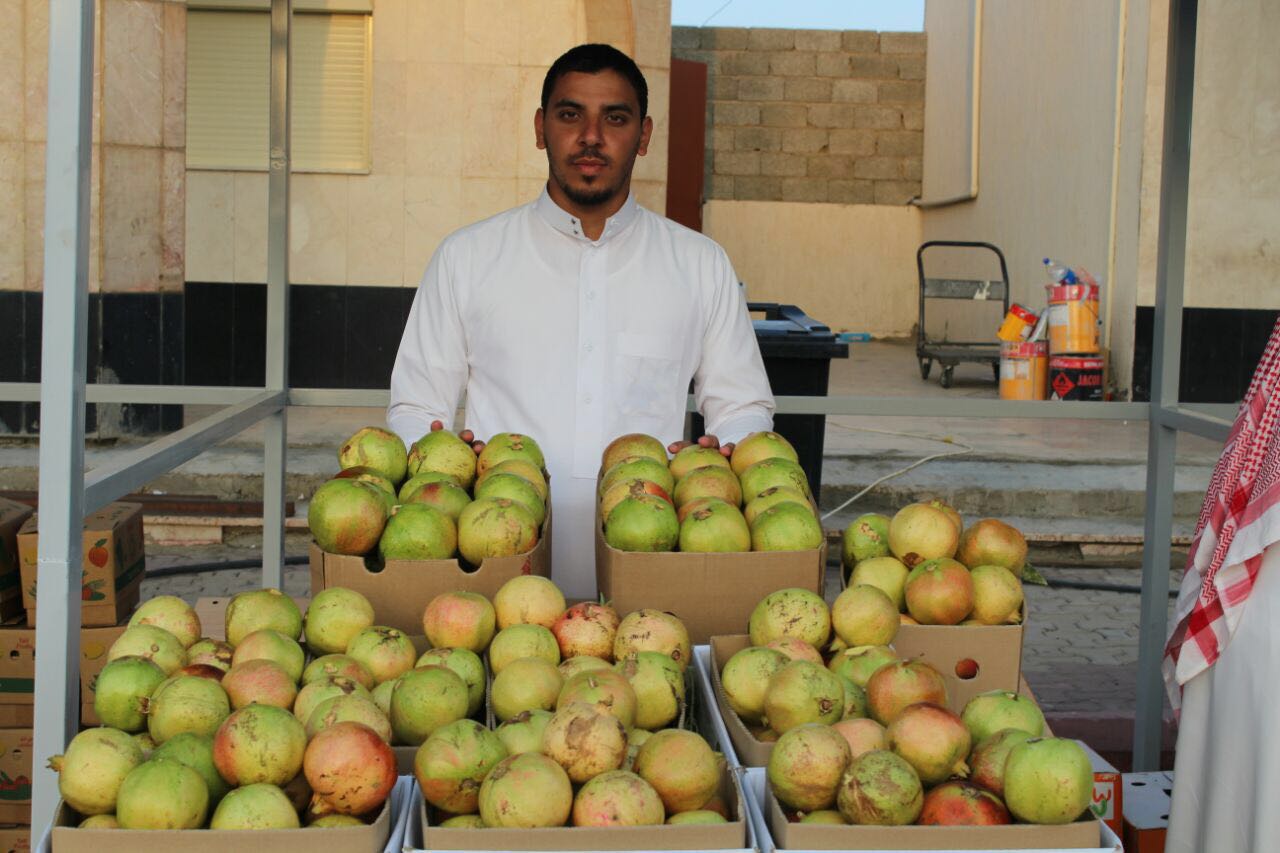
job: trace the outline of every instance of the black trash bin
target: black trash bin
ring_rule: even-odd
[[[775,396],[827,396],[831,359],[848,357],[848,344],[840,341],[827,326],[808,316],[798,306],[773,303],[749,303],[748,308],[752,315],[762,313],[763,318],[753,318],[753,324],[772,391]],[[815,499],[819,499],[824,445],[825,415],[784,415],[775,415],[773,428],[792,443],[806,472]],[[705,433],[705,422],[696,412],[692,417],[692,435],[695,439]]]

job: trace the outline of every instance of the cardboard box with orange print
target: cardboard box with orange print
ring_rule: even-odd
[[[141,503],[116,502],[87,516],[84,523],[83,543],[81,623],[86,627],[116,626],[126,618],[138,603],[145,565]],[[22,526],[18,534],[22,597],[29,627],[36,624],[38,528],[38,516],[32,516]]]
[[[32,792],[33,755],[33,731],[29,728],[15,729],[0,729],[0,822],[11,824],[29,824]]]
[[[0,626],[0,727],[28,727],[33,725],[33,710],[35,679],[35,630],[19,624]],[[93,689],[97,677],[107,663],[107,654],[111,646],[127,626],[122,624],[117,626],[85,628],[80,631],[80,647],[81,723],[87,725],[95,725],[99,722],[93,711]]]
[[[20,529],[34,512],[28,505],[5,499],[0,497],[0,622],[21,614],[23,607],[22,601],[17,537]]]
[[[30,853],[31,847],[31,829],[27,826],[0,826],[0,853]]]

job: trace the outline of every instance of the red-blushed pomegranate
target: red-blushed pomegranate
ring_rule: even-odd
[[[526,711],[548,711],[555,708],[564,680],[557,668],[544,658],[521,658],[512,662],[494,677],[490,691],[492,708],[495,716],[499,721],[507,721]]]
[[[619,615],[610,606],[589,602],[583,602],[569,607],[552,626],[551,630],[559,643],[562,660],[581,655],[599,657],[611,662],[616,633],[620,623]]]
[[[865,689],[870,678],[880,667],[900,661],[894,650],[886,646],[862,646],[843,649],[832,657],[828,664],[829,669]]]
[[[1020,531],[1000,520],[988,518],[977,521],[962,533],[955,558],[970,568],[982,565],[994,565],[1003,567],[1016,575],[1020,574],[1025,564],[1028,550],[1026,541]]]
[[[970,770],[969,780],[999,797],[1004,796],[1004,773],[1009,753],[1017,745],[1025,742],[1033,737],[1030,733],[1016,729],[1003,729],[976,743],[969,758]]]
[[[645,495],[655,497],[674,505],[671,495],[660,485],[652,481],[639,478],[631,478],[614,482],[601,496],[598,511],[598,517],[601,522],[607,522],[614,508],[623,501],[629,498],[635,498]]]
[[[959,512],[953,507],[938,497],[920,502],[926,505],[930,506],[943,512],[952,522],[958,533],[962,532],[964,528],[962,518]]]
[[[707,447],[694,443],[686,446],[679,450],[670,460],[669,467],[671,473],[678,483],[684,480],[692,473],[705,467],[718,467],[732,474],[729,459],[722,454],[719,448]]]
[[[780,652],[789,660],[804,660],[821,665],[825,665],[821,654],[810,644],[796,638],[788,637],[782,637],[771,641],[763,647]]]
[[[627,733],[621,721],[589,704],[580,702],[569,702],[560,706],[544,729],[541,752],[561,765],[573,783],[581,784],[606,771],[621,768],[627,755]]]
[[[950,517],[944,511],[926,504],[916,503],[903,508],[892,518],[889,527],[889,544],[892,554],[910,569],[924,561],[937,558],[954,556],[959,540],[959,532]]]
[[[303,687],[314,681],[337,677],[345,677],[356,681],[370,691],[376,686],[372,674],[364,665],[344,654],[330,654],[317,658],[309,663],[304,670],[301,682]]]
[[[306,748],[302,768],[313,794],[310,813],[317,816],[332,813],[356,816],[367,814],[382,806],[396,782],[396,758],[389,745],[374,730],[355,722],[340,722],[316,734]]]
[[[964,620],[973,609],[973,580],[968,570],[957,561],[944,557],[924,561],[918,564],[908,576],[905,588],[906,605],[911,616],[921,624],[930,625],[955,625]]]
[[[804,641],[817,648],[824,646],[831,632],[830,612],[823,598],[810,590],[798,588],[788,588],[771,593],[757,604],[749,618],[749,632],[751,644],[755,646],[763,646],[776,639],[783,637],[793,637]]]
[[[844,690],[838,675],[818,665],[807,661],[793,661],[784,665],[770,678],[764,698],[764,717],[769,727],[780,734],[805,723],[821,723],[829,725],[838,721],[843,715],[845,704]]]
[[[175,671],[174,675],[189,675],[208,679],[220,683],[224,676],[226,671],[214,666],[206,664],[189,664]]]
[[[909,762],[925,785],[936,785],[953,776],[964,776],[968,770],[965,760],[970,751],[971,739],[968,730],[958,716],[945,708],[925,703],[907,706],[888,726],[887,735],[891,750]]]
[[[782,805],[803,812],[829,808],[835,804],[837,787],[846,768],[852,759],[849,745],[840,732],[829,726],[813,723],[793,728],[781,735],[771,751],[766,771],[768,780],[776,797]]]
[[[433,648],[465,648],[480,654],[487,648],[495,633],[496,615],[493,605],[482,595],[473,592],[455,591],[435,596],[427,605],[422,620],[425,633]]]
[[[679,476],[672,496],[677,508],[697,498],[716,497],[736,507],[742,504],[742,489],[737,476],[730,470],[727,459],[713,451],[723,464],[710,464],[692,469]]]
[[[285,670],[275,661],[264,659],[251,659],[233,666],[220,681],[231,702],[231,707],[237,710],[255,702],[283,708],[292,708],[298,692],[295,682]]]
[[[775,432],[764,431],[749,435],[735,445],[730,460],[732,470],[739,476],[750,466],[765,459],[779,458],[798,463],[798,455],[791,443],[783,436]]]
[[[637,697],[634,727],[644,730],[657,730],[675,722],[685,698],[685,683],[683,673],[678,663],[670,657],[659,652],[641,651],[618,660],[614,668],[624,676],[631,685]]]
[[[560,764],[540,753],[526,752],[506,758],[491,770],[482,783],[479,796],[480,815],[486,827],[505,828],[531,828],[563,826],[570,816],[574,795],[572,783]]]
[[[616,438],[608,444],[602,454],[601,463],[601,471],[607,471],[623,459],[634,457],[645,457],[650,458],[664,465],[668,464],[667,448],[656,438],[647,434],[629,433]]]
[[[1009,812],[999,798],[988,791],[963,781],[949,781],[938,786],[926,793],[918,823],[922,825],[971,826],[984,826],[1008,824],[1012,822]]]
[[[898,608],[890,597],[878,587],[867,585],[857,585],[846,588],[838,595],[831,607],[832,626],[837,636],[849,647],[868,646],[885,646],[891,643],[896,635],[900,624]]]
[[[974,588],[974,604],[972,618],[981,624],[1019,624],[1022,620],[1022,609],[1024,594],[1020,579],[1004,568],[992,565],[980,565],[970,570]]]
[[[414,774],[426,800],[436,807],[453,814],[469,814],[478,811],[479,790],[484,778],[493,767],[509,754],[499,736],[474,720],[459,720],[442,727],[432,734],[415,753]]]
[[[272,706],[255,704],[234,712],[219,727],[213,738],[213,759],[220,775],[233,786],[262,782],[283,786],[293,779],[302,768],[303,754],[307,744],[307,734],[303,726],[289,711]]]
[[[519,575],[505,582],[493,597],[497,628],[501,630],[519,624],[537,625],[550,629],[565,609],[565,599],[558,587],[550,579],[536,575]]]
[[[192,607],[179,597],[170,595],[160,595],[152,598],[142,603],[129,620],[129,627],[145,624],[161,628],[168,631],[177,638],[184,648],[190,647],[200,639],[202,628],[200,620]]]
[[[236,646],[232,662],[232,667],[250,660],[261,659],[271,660],[279,665],[296,684],[301,678],[305,663],[305,653],[297,641],[271,629],[263,629],[249,634]]]
[[[299,638],[302,628],[302,615],[295,602],[279,590],[270,588],[237,593],[228,605],[224,617],[225,639],[232,647],[237,647],[247,635],[259,630],[268,629],[277,631],[292,639]]]
[[[79,813],[86,816],[112,813],[115,807],[118,790],[125,779],[144,759],[141,747],[125,732],[103,727],[88,729],[76,735],[69,743],[65,754],[49,758],[49,767],[59,774],[58,787],[62,798]]]
[[[656,791],[639,776],[624,770],[611,770],[600,774],[586,782],[575,797],[572,812],[573,826],[592,827],[661,825],[664,821],[665,814],[663,804]]]
[[[565,682],[557,699],[557,709],[570,702],[579,701],[594,705],[600,712],[616,716],[626,728],[630,728],[635,724],[637,697],[634,689],[623,674],[614,670],[592,670],[577,675]]]
[[[789,661],[788,657],[776,649],[751,646],[736,652],[726,663],[720,676],[721,683],[726,699],[731,707],[747,725],[760,724],[764,714],[764,701],[770,678]]]
[[[1006,728],[1020,729],[1036,738],[1043,734],[1045,720],[1041,710],[1032,699],[1013,692],[1003,691],[988,691],[970,699],[961,713],[961,717],[971,734],[975,744]]]
[[[842,720],[832,725],[832,729],[841,735],[850,747],[851,759],[873,750],[888,750],[889,746],[886,729],[874,720],[867,718],[854,718]]]
[[[928,703],[944,707],[948,704],[945,682],[936,669],[921,661],[901,661],[880,667],[867,682],[868,708],[871,717],[886,727],[907,707],[919,703]]]
[[[675,480],[666,465],[655,460],[643,457],[627,457],[605,470],[600,479],[599,492],[601,496],[617,483],[632,479],[644,479],[655,483],[670,495],[675,485]]]
[[[850,823],[889,826],[912,824],[918,817],[923,807],[923,789],[917,774],[908,762],[890,751],[879,750],[866,753],[852,761],[841,780],[837,793],[837,808]]]
[[[1063,824],[1075,821],[1090,806],[1093,789],[1093,771],[1087,754],[1075,741],[1062,738],[1038,738],[1015,745],[1010,752],[1005,766],[1004,799],[1011,814],[1020,821],[1041,824]]]
[[[334,587],[322,590],[314,595],[307,608],[304,618],[304,632],[307,644],[313,654],[318,656],[343,653],[353,637],[362,630],[374,625],[374,612],[371,604],[366,597],[357,591],[340,587]]]
[[[687,517],[692,513],[701,509],[709,508],[723,504],[727,505],[726,502],[718,498],[710,497],[698,497],[690,500],[681,506],[677,508],[677,521],[682,525]]]
[[[718,790],[721,778],[720,762],[702,737],[690,731],[679,729],[666,729],[655,733],[644,742],[635,758],[634,771],[652,786],[659,794],[669,814],[701,809]]]
[[[389,507],[386,492],[372,483],[357,479],[332,479],[321,486],[313,493],[308,510],[308,526],[319,547],[327,553],[351,555],[365,555],[375,548],[386,524]]]
[[[296,718],[305,725],[313,711],[324,701],[335,696],[356,694],[372,701],[371,693],[353,679],[339,676],[307,684],[299,691],[292,708]]]
[[[677,664],[682,672],[687,668],[691,660],[691,646],[688,630],[682,621],[673,614],[653,609],[641,609],[626,615],[618,625],[614,638],[613,656],[615,660],[622,661],[634,654],[642,651],[657,652],[668,657]]]
[[[345,654],[359,663],[372,675],[375,686],[386,681],[394,680],[414,667],[417,653],[411,640],[399,629],[383,626],[372,626],[361,631],[351,640]]]

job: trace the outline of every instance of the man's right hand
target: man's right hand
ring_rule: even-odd
[[[472,431],[467,428],[458,433],[459,438],[471,445],[475,453],[479,455],[485,446],[485,442],[476,440]],[[431,423],[430,428],[432,432],[439,431],[445,428],[442,421],[436,420]]]

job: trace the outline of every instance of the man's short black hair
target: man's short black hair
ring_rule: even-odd
[[[590,43],[573,47],[555,60],[545,75],[541,96],[541,107],[546,111],[552,90],[559,79],[568,73],[577,72],[592,74],[607,70],[615,71],[628,80],[636,93],[641,117],[647,116],[648,92],[647,82],[634,60],[610,44]]]

